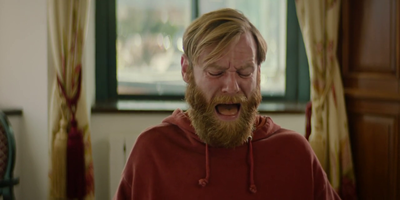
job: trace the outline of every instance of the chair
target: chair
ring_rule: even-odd
[[[9,123],[8,119],[4,113],[0,111],[0,196],[3,196],[3,200],[11,200],[15,199],[13,191],[13,187],[19,183],[19,178],[13,178],[14,165],[15,167],[16,148],[15,141],[12,128]]]

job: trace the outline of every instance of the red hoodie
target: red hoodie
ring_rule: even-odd
[[[281,128],[268,117],[258,116],[258,124],[251,141],[233,149],[216,148],[206,145],[199,139],[186,114],[178,109],[170,116],[163,120],[160,125],[147,129],[138,137],[122,174],[122,178],[114,199],[122,200],[129,199],[141,200],[160,199],[174,200],[211,199],[221,200],[230,199],[264,199],[279,200],[340,199],[331,186],[313,151],[305,138],[301,135],[292,131]],[[200,178],[207,183],[204,187],[199,185]]]

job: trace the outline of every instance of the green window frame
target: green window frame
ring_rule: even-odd
[[[96,80],[95,84],[96,88],[96,102],[116,101],[121,99],[148,100],[182,100],[184,96],[168,95],[159,96],[137,95],[117,95],[117,88],[116,59],[116,0],[108,0],[106,1],[97,1],[95,18],[96,24],[95,32],[96,36],[96,50],[95,54],[96,64],[95,74]],[[301,32],[299,27],[294,0],[288,0],[287,5],[287,41],[286,64],[286,90],[284,96],[263,96],[263,102],[307,102],[310,98],[310,83],[308,63],[303,40]],[[199,15],[198,0],[192,0],[193,19]]]

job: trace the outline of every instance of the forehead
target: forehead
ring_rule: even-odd
[[[213,65],[222,66],[226,66],[228,64],[232,64],[236,67],[239,67],[243,65],[256,64],[256,45],[251,33],[245,32],[235,41],[234,41],[226,48],[222,51],[222,55],[216,55],[219,59],[212,59],[213,61],[208,63],[207,64],[205,60],[210,54],[216,47],[205,49],[200,55],[199,60],[199,64],[202,68]]]

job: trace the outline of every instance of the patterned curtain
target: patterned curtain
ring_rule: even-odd
[[[53,84],[49,118],[49,130],[51,130],[49,137],[49,154],[50,158],[49,167],[49,199],[94,199],[94,184],[93,165],[89,124],[89,119],[86,104],[86,99],[84,89],[82,57],[87,27],[87,23],[90,0],[48,0],[48,32],[55,72],[54,74],[55,80]]]
[[[340,13],[340,0],[296,0],[296,6],[297,14],[306,49],[310,69],[312,113],[311,118],[311,134],[309,137],[309,141],[326,173],[331,183],[343,200],[356,199],[355,180],[352,159],[343,89],[339,65],[336,54],[338,39],[338,29]]]

